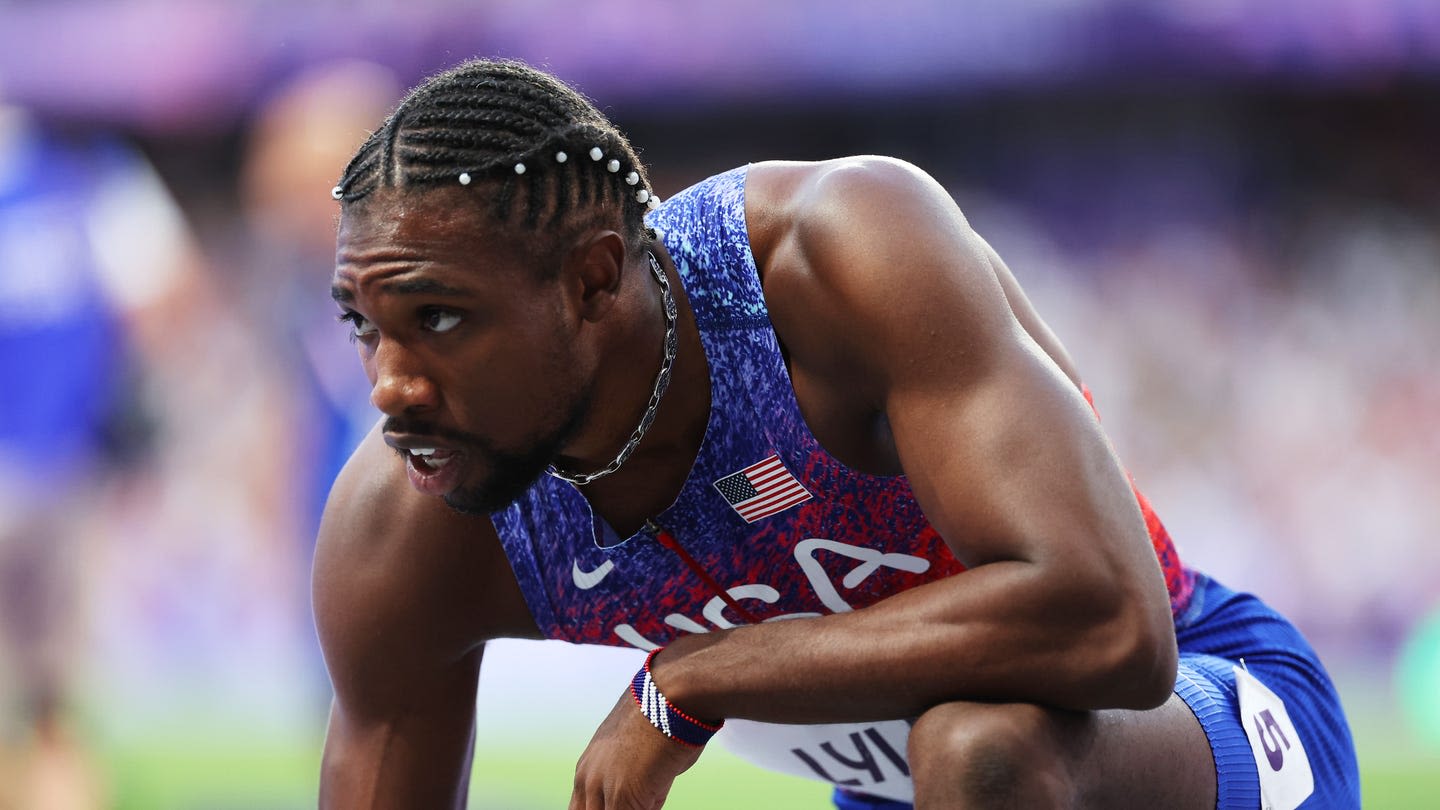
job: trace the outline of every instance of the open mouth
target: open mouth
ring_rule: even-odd
[[[458,451],[434,448],[406,448],[401,451],[406,461],[407,474],[412,485],[423,494],[441,496],[447,494],[459,484],[461,467],[459,460],[461,455]]]
[[[432,473],[437,472],[453,461],[456,455],[455,451],[439,450],[432,448],[412,448],[407,451],[408,459],[417,470],[423,473]]]

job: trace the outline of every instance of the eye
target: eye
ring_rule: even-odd
[[[424,327],[430,331],[438,333],[445,333],[457,327],[463,319],[459,314],[441,309],[429,308],[424,311],[422,318]]]
[[[346,311],[338,316],[339,321],[350,324],[351,328],[351,339],[367,337],[376,332],[375,327],[365,318],[358,313],[353,311]]]

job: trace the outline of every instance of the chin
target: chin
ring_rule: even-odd
[[[530,442],[528,447],[520,451],[503,450],[487,443],[473,442],[472,458],[477,459],[488,472],[477,485],[462,484],[443,497],[444,502],[453,509],[464,514],[485,516],[508,507],[523,496],[542,476],[565,444],[577,431],[586,412],[589,399],[587,394],[577,400],[578,404],[566,410],[568,415],[559,428]]]
[[[510,497],[502,498],[490,493],[478,493],[472,490],[458,490],[442,497],[443,502],[456,512],[467,515],[481,517],[490,515],[494,512],[502,510],[518,499],[521,493],[517,493]]]
[[[538,469],[512,469],[496,475],[482,485],[470,487],[461,485],[443,497],[443,501],[452,509],[463,514],[478,516],[485,516],[508,507],[523,496],[544,473],[545,465],[541,465]]]

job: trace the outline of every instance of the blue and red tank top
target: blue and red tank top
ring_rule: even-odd
[[[747,234],[745,208],[745,167],[710,178],[669,199],[649,217],[675,263],[692,308],[708,362],[712,403],[699,453],[676,501],[636,534],[622,538],[595,513],[575,486],[545,475],[515,502],[490,515],[529,607],[541,631],[549,638],[652,649],[684,633],[707,632],[748,623],[814,616],[862,608],[895,593],[965,570],[921,511],[904,476],[872,476],[848,468],[825,452],[804,422],[769,316]],[[1194,581],[1161,522],[1136,492],[1177,614],[1185,608]]]

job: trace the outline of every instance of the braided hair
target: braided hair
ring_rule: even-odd
[[[643,217],[651,198],[646,171],[625,136],[587,99],[557,78],[513,60],[474,60],[436,75],[412,90],[359,149],[332,193],[345,207],[363,200],[376,189],[385,186],[417,189],[477,183],[490,190],[491,213],[500,221],[517,220],[528,230],[557,229],[563,234],[619,217],[629,246],[637,249],[645,239]]]

